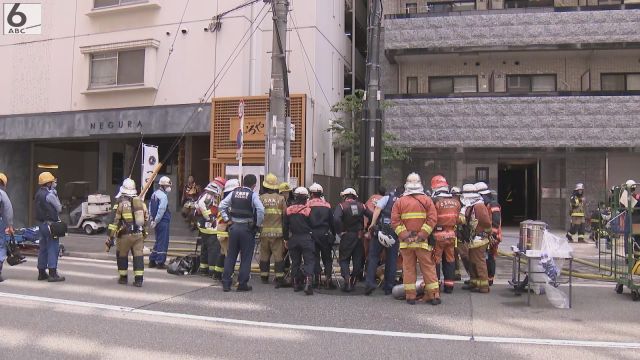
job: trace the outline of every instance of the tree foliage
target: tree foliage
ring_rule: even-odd
[[[351,149],[352,146],[354,151],[351,155],[351,159],[353,172],[351,176],[356,177],[359,172],[360,128],[362,121],[365,102],[364,98],[365,92],[359,89],[352,94],[345,96],[342,100],[332,106],[331,111],[340,115],[340,117],[332,121],[330,128],[327,131],[331,132],[334,136],[333,140],[334,146],[343,150]],[[383,146],[381,155],[383,166],[393,161],[404,160],[408,159],[410,149],[404,146],[391,144],[399,138],[388,132],[383,132],[382,137]],[[391,106],[390,102],[384,101],[381,103],[383,110]],[[353,129],[350,122],[353,121]]]

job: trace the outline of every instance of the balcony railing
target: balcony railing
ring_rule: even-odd
[[[575,0],[564,3],[557,0],[492,0],[488,1],[488,9],[479,9],[476,5],[476,0],[454,0],[452,1],[445,1],[429,2],[425,5],[408,7],[404,9],[404,12],[396,14],[388,14],[384,17],[390,19],[415,18],[434,16],[448,16],[495,13],[524,13],[546,11],[562,12],[581,11],[619,10],[628,9],[640,9],[640,0],[599,0],[596,2],[592,0]]]
[[[640,96],[640,91],[633,90],[635,91],[564,91],[542,92],[476,92],[454,93],[412,93],[386,94],[385,98],[389,100],[398,99],[426,99],[449,98],[472,98],[495,97],[560,97],[583,96]]]

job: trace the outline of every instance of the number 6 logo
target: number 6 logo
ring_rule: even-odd
[[[5,35],[12,34],[22,35],[23,34],[41,34],[41,26],[42,4],[12,3],[5,3],[3,6],[3,21],[4,25],[3,27]]]

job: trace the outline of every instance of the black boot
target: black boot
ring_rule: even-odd
[[[280,278],[276,278],[276,281],[275,288],[278,289],[286,286],[286,283],[283,277],[278,277]]]
[[[198,270],[197,274],[203,276],[209,276],[209,272],[207,267],[200,267]]]
[[[133,284],[136,287],[142,287],[143,281],[143,276],[139,275],[137,276],[135,276]]]
[[[48,277],[47,273],[45,269],[38,269],[39,273],[38,277],[38,281],[48,280],[49,276]]]
[[[57,269],[53,268],[51,268],[50,267],[49,272],[48,282],[61,282],[65,281],[65,277],[61,276],[57,273]]]
[[[269,284],[269,277],[267,276],[261,276],[261,282],[264,284]]]
[[[342,291],[347,293],[353,291],[352,284],[350,277],[346,276],[348,277],[344,277],[344,280],[345,282],[342,288]]]
[[[214,271],[212,276],[213,280],[217,280],[218,281],[222,280],[222,273],[220,272]]]
[[[313,281],[311,277],[309,276],[307,276],[305,280],[304,291],[306,295],[313,295]]]
[[[120,275],[118,280],[118,284],[125,285],[128,283],[128,276],[126,275]]]
[[[301,280],[302,279],[295,278],[293,282],[294,284],[294,292],[299,292],[303,290],[304,289],[304,285]]]

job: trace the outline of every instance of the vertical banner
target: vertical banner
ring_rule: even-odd
[[[141,184],[141,189],[144,188],[148,180],[150,179],[159,160],[158,157],[158,147],[153,145],[143,144],[142,161],[142,168],[141,175],[142,179]]]
[[[238,131],[236,140],[237,144],[237,149],[236,158],[239,162],[238,180],[242,183],[243,151],[243,143],[244,121],[245,116],[244,112],[245,108],[244,100],[240,100],[238,111],[238,116],[240,120],[240,125]]]

